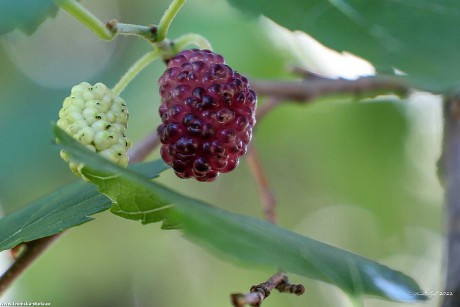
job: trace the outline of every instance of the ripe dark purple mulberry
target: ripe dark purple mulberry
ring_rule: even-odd
[[[159,111],[163,123],[158,127],[158,133],[162,144],[161,153],[163,160],[173,168],[177,176],[181,178],[194,178],[200,181],[213,181],[221,173],[229,172],[236,168],[239,162],[239,157],[245,153],[252,136],[252,132],[255,122],[256,93],[248,86],[248,80],[225,64],[223,57],[208,50],[193,49],[182,51],[169,61],[167,69],[159,80],[159,88],[162,99]]]

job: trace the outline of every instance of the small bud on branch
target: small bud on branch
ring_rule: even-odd
[[[305,290],[303,285],[290,284],[288,280],[287,275],[283,272],[279,272],[266,281],[260,284],[252,286],[249,293],[243,294],[239,293],[231,294],[231,301],[234,307],[244,307],[245,305],[254,306],[261,306],[262,302],[266,298],[270,295],[271,290],[276,289],[282,293],[290,293],[298,295],[302,295]]]

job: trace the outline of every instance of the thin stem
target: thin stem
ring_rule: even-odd
[[[178,52],[182,50],[188,45],[195,45],[199,47],[201,49],[207,49],[212,51],[213,50],[211,45],[209,41],[201,35],[193,33],[189,33],[182,36],[174,40],[174,48],[176,48],[177,52]]]
[[[112,89],[114,96],[118,96],[133,79],[149,64],[161,56],[161,51],[159,48],[155,48],[155,49],[149,52],[136,61],[129,69],[121,78],[116,85]]]
[[[263,104],[257,108],[256,113],[256,119],[259,120],[266,116],[269,113],[278,105],[282,102],[282,99],[278,97],[271,96],[267,96],[265,99]]]
[[[169,7],[168,8],[163,15],[158,26],[158,32],[157,41],[160,42],[164,40],[166,38],[167,32],[172,21],[177,14],[180,9],[184,4],[186,0],[173,0]]]
[[[63,9],[83,24],[89,29],[93,32],[99,37],[104,40],[112,40],[115,36],[117,34],[109,30],[104,23],[82,5],[76,1],[69,0],[67,1],[58,1],[54,1]]]
[[[54,235],[35,240],[30,242],[24,243],[25,247],[23,251],[19,254],[15,261],[8,269],[0,278],[0,296],[4,293],[15,280],[48,248],[53,241],[61,235],[60,233]]]
[[[158,28],[154,25],[150,26],[145,26],[132,24],[120,23],[116,20],[111,21],[106,23],[107,28],[114,33],[124,35],[132,35],[141,37],[145,39],[150,43],[156,42]]]
[[[445,124],[444,131],[444,144],[442,160],[442,170],[444,174],[445,188],[447,239],[447,261],[445,290],[453,295],[444,296],[442,307],[451,307],[460,306],[460,224],[460,160],[460,96],[445,98],[444,109]]]
[[[148,136],[139,142],[128,151],[128,154],[130,163],[134,163],[142,161],[158,146],[160,145],[160,140],[158,136],[157,131],[156,130],[151,132]]]
[[[255,181],[257,185],[260,202],[264,212],[266,219],[276,225],[277,216],[276,218],[276,199],[268,181],[267,177],[261,164],[260,164],[258,156],[253,144],[246,155],[246,160],[248,164]]]

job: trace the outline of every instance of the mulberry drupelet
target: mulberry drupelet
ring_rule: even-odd
[[[193,49],[182,51],[169,61],[167,69],[159,80],[159,88],[162,99],[159,111],[163,123],[158,128],[158,133],[162,144],[161,153],[163,160],[173,168],[177,176],[181,178],[194,178],[200,181],[213,181],[221,173],[229,172],[235,169],[239,162],[239,157],[245,153],[252,136],[252,132],[255,122],[256,94],[249,86],[247,78],[232,70],[225,62],[223,57],[208,50]]]

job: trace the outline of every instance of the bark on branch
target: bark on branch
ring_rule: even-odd
[[[444,131],[444,145],[442,161],[442,170],[444,174],[446,194],[445,197],[446,204],[447,240],[447,256],[446,281],[445,290],[454,294],[445,296],[441,307],[456,307],[460,306],[460,214],[460,96],[447,98],[444,103],[445,126]]]
[[[255,80],[251,81],[251,86],[256,93],[260,96],[266,96],[277,97],[281,99],[299,102],[307,102],[319,97],[327,95],[348,93],[355,94],[359,94],[367,92],[392,93],[404,95],[408,91],[408,87],[401,79],[390,77],[363,77],[355,80],[317,78],[301,81],[287,81],[283,82],[277,81],[259,81]]]
[[[320,77],[315,77],[300,81],[267,81],[251,80],[251,86],[259,97],[262,96],[269,98],[258,108],[257,115],[258,120],[264,116],[281,103],[288,101],[302,103],[308,103],[320,97],[338,94],[348,94],[361,95],[367,93],[375,95],[393,93],[398,95],[405,96],[409,90],[409,86],[400,79],[387,77],[363,77],[355,80],[337,79],[331,79]]]
[[[53,241],[61,235],[61,233],[35,240],[30,242],[24,243],[24,247],[17,257],[14,262],[0,278],[0,297],[9,287],[21,274],[24,271],[48,248]]]

